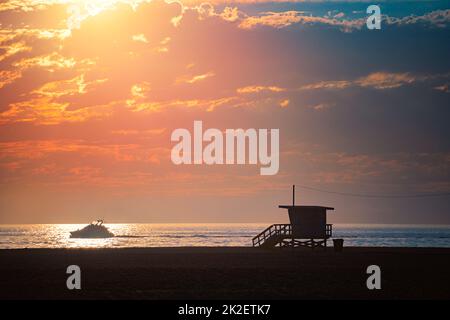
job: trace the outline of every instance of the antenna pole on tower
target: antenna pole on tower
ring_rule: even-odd
[[[292,194],[292,198],[293,204],[291,205],[295,206],[295,185],[293,185]]]

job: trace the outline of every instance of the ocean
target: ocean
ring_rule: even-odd
[[[107,224],[106,226],[118,237],[106,239],[73,239],[69,238],[69,232],[84,227],[84,224],[40,224],[18,225],[0,225],[0,249],[23,248],[77,248],[84,247],[88,248],[115,247],[168,247],[191,246],[251,246],[253,237],[270,225],[266,223],[250,224],[242,224],[234,223],[232,224]],[[372,246],[395,247],[450,247],[450,226],[396,225],[354,225],[334,224],[333,229],[333,238],[344,238],[344,246]]]

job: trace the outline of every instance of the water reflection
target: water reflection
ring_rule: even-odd
[[[116,247],[156,247],[197,246],[247,246],[251,244],[251,238],[265,228],[265,224],[138,224],[107,224],[108,229],[117,236],[113,238],[97,239],[90,239],[70,238],[70,231],[83,228],[85,224],[49,224],[45,225],[6,225],[0,226],[0,248],[93,248]]]
[[[84,227],[86,224],[48,224],[46,225],[0,225],[0,248],[94,248],[117,247],[168,247],[191,246],[251,246],[253,237],[266,228],[268,224],[107,224],[108,229],[119,237],[100,239],[70,239],[70,232]],[[354,225],[334,225],[333,232],[335,237],[345,239],[345,246],[397,246],[420,247],[450,247],[450,226],[406,226],[378,225],[374,226]]]

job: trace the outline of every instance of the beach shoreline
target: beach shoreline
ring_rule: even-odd
[[[321,249],[275,249],[269,250],[247,247],[155,247],[151,248],[51,249],[0,249],[0,299],[199,299],[450,299],[450,248],[345,247],[343,252],[335,252],[331,246],[325,251]],[[68,290],[66,286],[67,277],[66,270],[69,265],[77,265],[81,268],[82,290]],[[381,290],[368,290],[366,284],[369,275],[365,272],[369,265],[378,265],[381,269]]]

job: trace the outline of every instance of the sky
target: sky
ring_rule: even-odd
[[[270,2],[263,0],[228,1],[60,0],[5,0],[0,2],[0,223],[80,223],[102,218],[109,222],[286,222],[287,214],[278,204],[291,204],[291,184],[297,184],[297,204],[330,206],[336,209],[328,215],[331,223],[359,223],[450,224],[450,196],[401,198],[396,196],[450,193],[450,2],[443,1],[307,1]],[[192,130],[194,120],[201,120],[205,128],[232,129],[237,128],[280,129],[280,167],[277,175],[261,176],[256,165],[174,165],[171,160],[171,134],[177,127]],[[368,30],[366,8],[371,4],[379,4],[382,15],[381,30]],[[395,198],[360,197],[355,195],[389,195]]]

